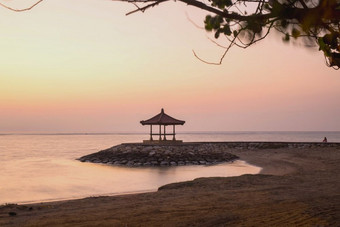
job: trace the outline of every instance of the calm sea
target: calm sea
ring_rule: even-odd
[[[148,139],[148,135],[135,133],[115,134],[38,134],[0,133],[0,204],[9,203],[22,203],[59,200],[93,196],[144,192],[157,190],[159,186],[169,183],[190,180],[200,177],[221,176],[235,176],[248,173],[255,174],[261,171],[259,167],[252,166],[240,161],[232,163],[206,167],[198,166],[131,168],[79,162],[76,158],[125,142],[139,142],[144,139]],[[320,142],[326,136],[329,142],[340,142],[340,132],[217,132],[213,133],[180,133],[177,138],[186,141],[287,141]]]

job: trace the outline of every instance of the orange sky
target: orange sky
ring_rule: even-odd
[[[223,50],[208,40],[206,32],[193,25],[187,18],[186,14],[198,24],[202,25],[205,13],[179,3],[170,2],[146,12],[125,16],[127,12],[135,8],[131,5],[118,2],[94,0],[48,0],[27,13],[16,13],[0,8],[0,35],[0,131],[98,132],[147,131],[138,122],[158,113],[162,107],[171,115],[188,122],[178,129],[182,131],[285,130],[340,130],[340,72],[326,67],[322,54],[316,50],[310,50],[291,44],[284,44],[278,34],[272,35],[267,39],[246,50],[234,48],[229,52],[221,66],[207,65],[197,60],[192,53],[193,49],[204,59],[217,61]]]

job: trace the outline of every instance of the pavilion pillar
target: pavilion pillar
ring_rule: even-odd
[[[153,141],[152,132],[152,125],[150,125],[150,141]]]
[[[166,141],[166,125],[164,125],[164,141]]]
[[[161,125],[159,125],[159,141],[163,140],[162,139],[161,134]]]
[[[177,140],[175,138],[175,125],[173,125],[173,141]]]

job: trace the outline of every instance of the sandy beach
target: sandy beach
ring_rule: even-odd
[[[229,151],[251,164],[259,166],[263,168],[260,174],[226,178],[200,178],[189,182],[175,183],[161,187],[157,192],[151,193],[117,196],[94,197],[76,200],[24,205],[8,205],[0,207],[0,226],[340,226],[340,180],[339,176],[340,168],[340,148],[292,148],[288,149],[234,150]]]

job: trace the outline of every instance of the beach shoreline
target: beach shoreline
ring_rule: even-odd
[[[233,149],[228,152],[239,157],[243,161],[263,168],[260,174],[235,177],[198,178],[192,181],[176,183],[163,186],[156,192],[127,195],[93,197],[82,199],[34,204],[1,206],[0,211],[0,226],[91,226],[95,225],[106,226],[189,226],[262,225],[274,225],[278,226],[301,225],[340,226],[340,196],[338,192],[340,188],[339,180],[337,176],[339,172],[340,150],[339,146],[319,148],[261,149],[256,150],[240,149]]]

